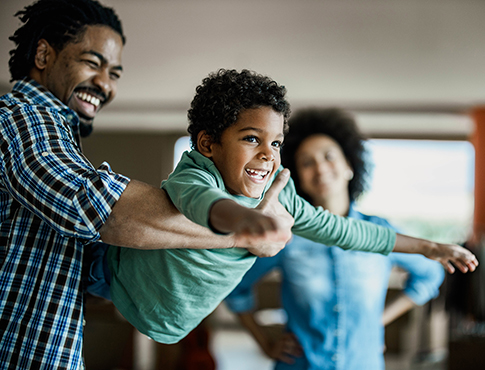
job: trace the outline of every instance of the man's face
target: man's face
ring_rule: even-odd
[[[211,158],[222,176],[227,189],[231,194],[242,195],[253,198],[259,198],[268,182],[280,165],[280,150],[284,137],[283,131],[284,117],[269,107],[263,107],[254,109],[247,109],[240,112],[235,123],[223,132],[219,143],[211,144]]]
[[[82,125],[91,128],[95,115],[102,107],[110,102],[116,96],[118,80],[122,75],[121,58],[123,43],[120,35],[107,26],[88,26],[78,42],[69,43],[59,52],[52,51],[52,57],[48,57],[45,69],[40,82],[65,104],[78,113]]]

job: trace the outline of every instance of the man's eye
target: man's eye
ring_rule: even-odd
[[[111,79],[116,80],[121,78],[121,75],[119,73],[111,72],[110,75]]]
[[[92,67],[96,68],[98,67],[98,63],[94,61],[90,60],[85,60],[86,63]]]

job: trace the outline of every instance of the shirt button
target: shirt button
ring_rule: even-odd
[[[340,304],[339,306],[338,304],[334,306],[333,309],[334,312],[340,312],[341,310]]]
[[[341,331],[337,329],[335,330],[334,331],[334,336],[338,337],[339,336],[341,335]]]
[[[49,153],[47,152],[42,152],[42,156],[45,157],[49,155]]]
[[[338,354],[334,354],[331,359],[333,360],[331,361],[337,361],[339,358]]]

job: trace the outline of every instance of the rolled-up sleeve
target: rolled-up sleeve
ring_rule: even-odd
[[[392,253],[388,256],[392,259],[392,263],[402,268],[408,272],[408,275],[403,292],[417,305],[422,305],[439,295],[439,289],[444,279],[445,273],[441,264],[435,261],[428,259],[421,255],[417,255],[398,253]]]
[[[107,163],[103,163],[98,169],[94,168],[82,153],[63,117],[57,111],[46,109],[30,108],[22,110],[12,117],[11,125],[7,125],[3,134],[1,167],[2,184],[15,200],[46,222],[55,230],[64,236],[93,241],[99,238],[99,230],[106,221],[114,205],[130,181],[127,177],[114,173]]]

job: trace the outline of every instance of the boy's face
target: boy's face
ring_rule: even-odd
[[[211,158],[223,177],[227,190],[232,194],[255,198],[259,198],[269,180],[281,164],[280,150],[284,137],[283,131],[284,117],[269,107],[261,107],[263,108],[247,109],[240,112],[237,121],[223,132],[220,143],[211,144]]]

